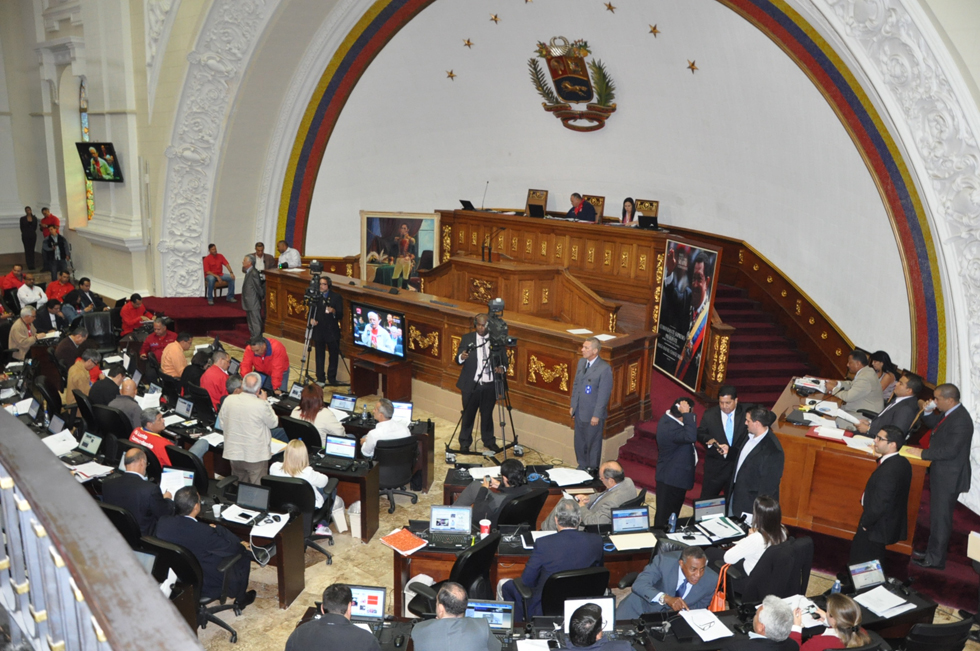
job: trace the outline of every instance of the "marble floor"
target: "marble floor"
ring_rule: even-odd
[[[333,565],[326,565],[323,555],[311,550],[306,551],[305,590],[286,611],[278,608],[276,569],[272,567],[260,568],[253,562],[249,585],[257,591],[257,601],[238,617],[229,612],[219,614],[238,631],[238,644],[230,644],[228,633],[213,624],[198,630],[199,638],[204,646],[211,651],[241,651],[281,649],[303,614],[321,595],[324,588],[335,582],[385,586],[389,589],[388,604],[392,603],[391,592],[393,588],[392,556],[394,552],[379,541],[380,537],[406,524],[409,519],[428,519],[429,506],[442,500],[442,482],[447,470],[444,455],[439,454],[453,433],[456,423],[433,417],[436,428],[435,480],[428,493],[420,493],[418,503],[412,506],[408,497],[397,496],[395,514],[388,514],[388,499],[381,497],[381,511],[379,532],[368,544],[352,539],[349,530],[345,533],[334,533],[335,545],[327,549],[333,554]],[[833,584],[833,577],[813,571],[807,592],[812,595],[824,592]],[[544,457],[533,450],[527,450],[522,461],[526,464],[546,463],[558,465],[564,460]],[[940,606],[935,622],[947,622],[961,619],[955,611]],[[366,401],[370,410],[378,396],[367,396],[358,402]],[[972,642],[966,646],[969,651],[980,651],[980,646]],[[655,508],[653,494],[646,500],[652,512]],[[431,416],[416,409],[415,417],[424,419]],[[291,378],[299,378],[299,368],[292,368]],[[614,590],[619,598],[624,597],[629,591]]]

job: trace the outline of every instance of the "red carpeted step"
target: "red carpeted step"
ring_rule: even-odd
[[[729,364],[744,362],[755,362],[764,363],[773,362],[777,363],[789,359],[803,359],[802,355],[796,351],[786,347],[774,347],[770,349],[758,349],[752,348],[740,349],[735,346],[733,340],[733,345],[729,355]]]
[[[730,358],[727,373],[728,377],[750,376],[760,374],[783,375],[788,376],[804,374],[808,371],[808,366],[801,361],[790,359],[785,359],[777,361],[763,362],[752,360],[741,360],[734,363]]]
[[[247,344],[250,338],[250,334],[246,326],[244,330],[240,329],[230,330],[212,330],[207,332],[209,337],[219,337],[221,341],[240,348],[244,348]]]

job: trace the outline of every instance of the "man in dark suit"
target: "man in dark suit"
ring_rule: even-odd
[[[316,377],[317,382],[321,384],[327,383],[331,386],[338,386],[336,375],[339,361],[341,332],[340,325],[343,318],[343,299],[339,294],[332,292],[332,280],[326,276],[321,276],[319,280],[319,289],[321,296],[316,305],[316,313],[311,321],[313,327],[312,338],[315,349]],[[330,355],[329,364],[325,375],[324,369],[325,355],[328,350]]]
[[[164,516],[172,515],[174,511],[174,503],[169,492],[162,493],[159,486],[146,480],[147,457],[143,449],[135,448],[127,451],[124,460],[126,473],[106,481],[103,486],[103,501],[108,504],[120,507],[130,512],[135,518],[142,535],[152,535],[159,519]]]
[[[574,444],[578,469],[598,468],[601,460],[604,424],[607,416],[608,403],[611,395],[613,377],[610,365],[599,357],[601,342],[596,337],[591,337],[582,342],[581,353],[572,387],[570,414],[574,419]]]
[[[285,651],[380,651],[378,640],[371,632],[360,628],[351,622],[353,596],[349,586],[337,583],[329,586],[324,590],[319,615],[296,628],[289,637],[285,646]]]
[[[99,295],[91,291],[91,279],[84,277],[79,280],[79,284],[78,288],[81,306],[85,312],[96,312],[107,311],[110,309]]]
[[[634,581],[631,594],[620,603],[616,615],[619,620],[635,619],[646,613],[667,612],[678,612],[682,610],[706,608],[710,603],[719,577],[715,571],[707,567],[707,558],[699,546],[688,546],[682,552],[659,553]]]
[[[580,193],[573,193],[570,198],[572,207],[567,214],[568,218],[580,221],[597,222],[597,214],[594,206],[589,201],[585,201]]]
[[[905,435],[897,426],[887,425],[876,434],[874,441],[874,451],[880,455],[875,470],[869,479],[862,497],[863,512],[851,546],[849,564],[853,565],[873,560],[884,560],[887,545],[903,540],[907,537],[908,499],[912,475],[911,462],[898,454],[905,441]]]
[[[242,307],[246,311],[248,328],[252,338],[262,336],[264,320],[263,315],[265,289],[259,273],[254,266],[254,256],[248,254],[243,260],[242,268],[244,276],[241,292],[242,298]]]
[[[483,618],[465,617],[467,606],[467,592],[460,584],[448,581],[442,584],[437,595],[436,619],[419,622],[412,629],[411,634],[415,651],[444,651],[450,649],[454,651],[501,651],[501,642],[490,630],[488,620]]]
[[[555,511],[555,522],[558,533],[537,539],[535,547],[520,578],[523,584],[532,590],[532,595],[528,604],[527,611],[529,617],[542,614],[541,600],[544,584],[551,575],[560,571],[582,569],[601,566],[603,562],[603,538],[597,534],[578,531],[581,520],[579,508],[575,501],[568,499],[562,499]],[[523,613],[523,597],[512,580],[503,584],[502,592],[505,600],[514,601],[516,613]]]
[[[735,451],[736,464],[728,494],[728,515],[737,517],[745,513],[752,514],[755,498],[761,495],[768,495],[778,501],[780,484],[784,463],[784,452],[776,436],[769,428],[776,416],[763,407],[757,406],[746,413],[745,421],[749,436],[739,450]]]
[[[698,440],[706,449],[702,486],[701,499],[712,498],[727,494],[737,459],[734,451],[740,450],[748,436],[745,420],[745,407],[739,404],[736,389],[733,385],[723,385],[719,391],[718,404],[708,408],[703,415],[697,432]]]
[[[892,398],[880,413],[872,420],[861,418],[856,426],[857,433],[873,438],[886,426],[895,426],[907,436],[910,429],[918,415],[919,409],[916,397],[923,387],[923,380],[917,374],[908,373],[903,375],[895,387]]]
[[[93,406],[98,405],[109,406],[107,405],[120,395],[120,387],[125,377],[125,373],[121,364],[116,364],[109,367],[105,374],[107,376],[97,381],[91,386],[88,397],[90,402]]]
[[[494,434],[493,413],[497,398],[494,373],[505,373],[507,362],[504,351],[492,350],[488,330],[488,315],[478,314],[473,321],[475,331],[462,336],[456,361],[461,367],[460,373],[456,386],[461,390],[463,409],[459,437],[461,453],[468,452],[472,443],[472,432],[477,412],[480,413],[481,438],[485,449],[500,453],[501,448],[495,442]]]
[[[970,490],[971,480],[970,451],[974,428],[971,415],[960,403],[960,392],[954,384],[941,384],[934,390],[934,400],[924,404],[923,423],[932,430],[929,449],[923,451],[921,458],[932,462],[929,469],[930,481],[930,534],[926,552],[913,551],[912,563],[922,567],[944,570],[949,539],[952,528],[953,511],[959,494]]]
[[[201,510],[200,497],[193,486],[186,486],[178,490],[174,499],[175,515],[161,518],[157,525],[155,536],[162,540],[183,546],[191,552],[201,565],[203,576],[202,596],[215,599],[222,595],[224,576],[217,568],[228,556],[243,555],[228,572],[228,596],[233,597],[237,606],[242,609],[255,601],[255,590],[247,590],[251,556],[237,537],[221,525],[212,527],[196,519]]]
[[[37,312],[36,319],[34,325],[38,332],[62,331],[67,328],[68,323],[61,310],[61,301],[56,299],[49,299]]]
[[[762,604],[756,611],[753,621],[753,630],[748,639],[740,636],[730,638],[729,642],[723,647],[723,651],[799,651],[799,644],[789,637],[793,626],[794,614],[790,606],[774,595],[769,595],[763,600]]]

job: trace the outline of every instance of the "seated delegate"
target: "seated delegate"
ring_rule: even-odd
[[[716,547],[709,548],[705,551],[710,560],[723,559],[724,563],[731,564],[741,563],[746,576],[750,575],[765,551],[770,547],[785,542],[788,536],[788,532],[781,522],[781,511],[780,504],[770,496],[763,495],[756,498],[753,505],[753,526],[749,531],[749,535],[740,540],[724,552]],[[735,591],[741,592],[740,586],[733,580]]]
[[[290,416],[313,424],[319,432],[322,446],[326,447],[326,436],[345,436],[345,430],[332,411],[324,406],[324,397],[322,388],[316,384],[312,382],[303,388],[299,405],[291,412]]]
[[[483,519],[489,519],[494,527],[504,506],[512,500],[528,493],[531,489],[526,482],[524,465],[516,459],[506,459],[500,466],[500,480],[487,476],[480,480],[475,480],[462,491],[454,505],[459,506],[473,506],[472,521],[477,522]]]
[[[380,651],[378,640],[372,633],[356,626],[350,621],[353,597],[350,588],[344,584],[337,583],[329,586],[323,592],[319,616],[297,627],[290,635],[285,646],[285,651]]]
[[[792,631],[790,636],[797,644],[801,644],[801,651],[823,651],[827,649],[839,649],[866,646],[871,643],[870,637],[861,626],[861,607],[851,598],[840,593],[828,595],[826,611],[817,608],[818,614],[827,627],[823,633],[810,638],[806,643],[802,643],[802,610],[795,609]]]
[[[629,641],[604,639],[602,630],[604,623],[602,616],[602,609],[594,603],[587,603],[576,609],[569,620],[567,640],[569,644],[560,648],[591,651],[632,651],[633,647]]]
[[[682,551],[658,554],[633,583],[632,593],[623,600],[617,609],[617,619],[634,619],[645,613],[666,612],[678,612],[682,610],[706,608],[710,603],[718,578],[717,573],[707,567],[707,559],[703,550],[696,546],[689,546]]]
[[[315,470],[310,466],[308,452],[304,443],[298,439],[294,439],[285,447],[283,461],[272,463],[269,470],[269,475],[276,477],[289,477],[302,479],[311,485],[314,490],[315,502],[315,508],[320,509],[324,503],[324,497],[323,490],[329,481],[327,476]],[[316,528],[316,535],[331,535],[328,523],[318,522]]]
[[[414,625],[411,635],[415,651],[500,651],[502,642],[490,631],[488,619],[465,617],[467,606],[467,592],[460,584],[447,581],[441,585],[436,598],[435,619],[420,622]]]
[[[612,509],[621,507],[624,503],[635,498],[637,493],[633,480],[625,476],[622,466],[616,461],[607,461],[599,466],[598,478],[604,486],[605,490],[589,495],[577,495],[576,499],[578,503],[582,525],[609,525],[612,521]],[[542,530],[555,530],[555,523],[556,506],[541,525]]]
[[[581,194],[577,193],[573,193],[570,198],[572,207],[567,214],[568,218],[580,221],[593,222],[597,222],[597,216],[595,208],[590,202],[584,200]]]
[[[378,441],[399,439],[411,436],[408,426],[403,423],[392,420],[394,409],[392,402],[383,397],[374,407],[373,416],[377,423],[376,427],[366,434],[361,443],[361,452],[364,458],[372,458]]]
[[[794,619],[793,609],[778,597],[770,595],[763,600],[762,604],[756,611],[753,621],[753,629],[750,633],[748,639],[733,638],[726,646],[722,647],[723,651],[799,651],[799,644],[790,637]]]

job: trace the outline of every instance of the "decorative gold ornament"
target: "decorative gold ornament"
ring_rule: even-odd
[[[513,251],[517,251],[518,247],[518,237],[514,236],[511,241],[511,250]]]
[[[559,390],[568,392],[568,369],[567,364],[558,364],[548,370],[543,363],[537,359],[536,355],[531,355],[529,361],[527,381],[530,383],[537,384],[537,375],[539,374],[544,382],[549,384],[560,378]]]
[[[780,293],[781,297],[785,298],[788,295],[787,290],[783,289]]]
[[[546,256],[547,254],[547,242],[542,242],[540,248],[540,252],[541,256]]]
[[[657,35],[661,32],[656,24],[648,26],[650,27],[650,31],[649,33],[655,36],[656,39]]]
[[[694,74],[699,68],[696,66],[695,61],[689,60],[688,59],[688,64],[687,68]]]
[[[448,261],[450,257],[452,227],[449,225],[442,225],[442,242],[443,248],[441,254],[442,262]]]
[[[578,261],[578,252],[579,248],[578,245],[573,245],[571,249],[571,257],[572,261]]]
[[[549,288],[542,288],[542,294],[541,303],[543,304],[547,304],[549,300]]]
[[[464,46],[471,49],[473,45],[473,42],[469,39],[468,38],[463,41]]]
[[[496,24],[499,23],[499,18],[497,14],[491,14],[490,20]]]
[[[353,277],[353,264],[349,263],[347,264],[346,265],[346,276],[349,277]]]
[[[610,2],[606,2],[605,5],[606,10],[612,13],[616,13],[615,12],[616,7]]]
[[[452,69],[448,71],[446,71],[447,77],[449,79],[453,82],[456,76],[457,76]]]
[[[628,394],[636,393],[638,386],[639,363],[634,363],[629,365],[629,385]]]
[[[430,353],[435,357],[439,357],[439,331],[433,331],[425,336],[415,326],[409,325],[409,350],[415,350],[416,346],[421,350],[431,347]]]
[[[563,246],[562,242],[556,242],[555,247],[555,258],[561,258],[562,256]]]
[[[647,264],[647,255],[642,253],[639,257],[638,267],[640,271],[645,271]]]
[[[458,356],[458,352],[459,346],[461,342],[461,337],[457,336],[451,336],[451,342],[452,358],[455,360]]]
[[[522,290],[522,305],[529,305],[530,299],[530,289],[526,288]]]
[[[494,286],[492,281],[472,278],[471,283],[470,301],[486,304],[493,299]]]

